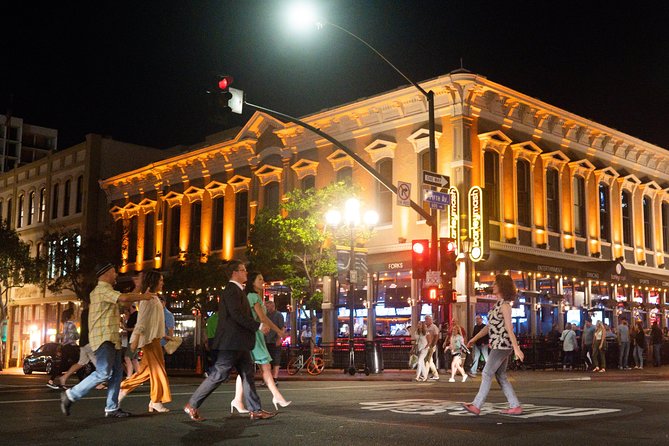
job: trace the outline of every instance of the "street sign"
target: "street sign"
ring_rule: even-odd
[[[439,285],[440,277],[440,272],[438,271],[434,271],[430,270],[426,272],[426,277],[424,283],[425,286]]]
[[[401,206],[410,207],[411,205],[410,194],[411,196],[411,183],[401,182],[403,181],[398,181],[397,192],[397,205]]]
[[[428,201],[429,207],[430,209],[443,210],[447,209],[446,208],[446,205],[437,203],[429,202]]]
[[[428,185],[435,186],[443,188],[447,188],[450,187],[450,179],[448,176],[439,174],[432,172],[427,171],[423,171],[423,183]]]
[[[427,188],[424,192],[424,201],[441,205],[445,206],[450,205],[451,199],[450,194],[431,190]]]

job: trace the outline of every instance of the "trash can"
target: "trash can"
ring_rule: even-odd
[[[366,374],[373,373],[377,374],[383,372],[383,358],[381,341],[365,341],[365,361],[366,359],[365,372]]]

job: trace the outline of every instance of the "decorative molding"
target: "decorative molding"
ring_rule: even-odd
[[[234,194],[244,190],[248,191],[250,186],[251,178],[246,177],[239,175],[235,175],[228,181],[228,185],[229,185],[233,188]]]
[[[296,173],[298,180],[301,180],[305,177],[311,175],[317,175],[318,162],[306,159],[301,159],[292,165],[291,167]]]
[[[275,181],[280,183],[282,175],[283,168],[278,167],[270,165],[264,165],[255,172],[255,174],[259,179],[262,186]]]

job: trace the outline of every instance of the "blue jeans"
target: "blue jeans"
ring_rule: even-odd
[[[633,353],[635,364],[635,366],[642,368],[643,368],[643,353],[644,349],[638,345],[635,344],[634,347]]]
[[[476,375],[478,369],[478,365],[481,355],[487,363],[488,359],[488,345],[474,345],[473,349],[474,351],[474,356],[472,366],[470,372],[471,374]]]
[[[108,386],[105,412],[112,412],[119,409],[119,404],[118,399],[123,373],[122,365],[121,350],[117,350],[112,342],[106,341],[95,351],[96,363],[96,370],[77,385],[66,391],[68,398],[73,402],[78,401],[99,384],[106,381]]]
[[[499,349],[492,349],[488,355],[488,359],[482,373],[482,379],[478,393],[472,403],[478,408],[482,408],[483,405],[491,388],[493,376],[496,378],[501,387],[503,392],[509,403],[510,408],[520,407],[520,403],[516,396],[512,386],[508,379],[506,372],[509,357],[513,352],[513,350]]]
[[[629,351],[630,345],[629,341],[627,342],[621,342],[619,348],[620,349],[619,354],[619,361],[618,363],[619,367],[626,368],[628,367]]]

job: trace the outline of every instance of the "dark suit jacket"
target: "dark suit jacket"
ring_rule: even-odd
[[[244,350],[249,351],[253,349],[255,345],[255,333],[259,329],[260,323],[255,321],[252,316],[250,306],[247,298],[242,290],[234,283],[230,282],[224,289],[219,306],[219,317],[217,329],[213,344],[213,349],[218,350],[223,350],[240,351]]]

